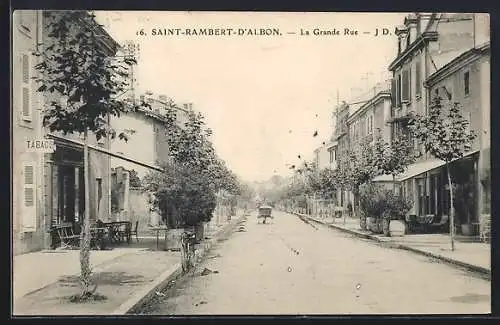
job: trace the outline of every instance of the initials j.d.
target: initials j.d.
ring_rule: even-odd
[[[389,29],[385,28],[379,29],[377,28],[375,31],[375,32],[374,36],[387,35],[391,34],[389,33]]]

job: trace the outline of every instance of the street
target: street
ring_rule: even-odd
[[[309,224],[290,214],[274,211],[275,218],[273,224],[257,224],[255,211],[247,219],[244,231],[237,231],[226,240],[216,245],[192,276],[186,276],[175,285],[162,293],[143,313],[160,315],[227,314],[435,314],[474,314],[490,312],[491,283],[462,271],[410,252],[382,247],[372,242],[354,237],[320,225]],[[201,272],[206,268],[217,272],[206,274]]]

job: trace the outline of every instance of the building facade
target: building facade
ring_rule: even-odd
[[[488,222],[490,211],[490,200],[489,175],[491,162],[490,157],[490,122],[489,118],[490,106],[490,82],[489,78],[490,68],[489,42],[478,47],[466,51],[429,77],[425,82],[427,89],[429,100],[435,96],[439,96],[442,100],[443,110],[455,103],[459,103],[461,107],[461,115],[468,120],[470,129],[474,131],[477,137],[472,144],[471,150],[462,158],[450,164],[451,174],[455,184],[454,189],[457,233],[464,235],[479,235],[484,222]],[[401,179],[406,195],[411,196],[415,203],[413,213],[418,216],[427,215],[445,216],[449,214],[449,187],[447,181],[447,174],[442,161],[437,161],[430,157],[423,162],[429,166],[428,170],[413,177]]]
[[[13,16],[12,27],[13,36],[12,67],[12,98],[13,102],[12,113],[12,199],[13,254],[17,254],[44,248],[46,239],[45,234],[45,215],[43,164],[43,153],[29,152],[25,141],[43,138],[40,108],[43,104],[43,96],[35,91],[35,86],[32,78],[35,72],[33,68],[36,61],[32,53],[38,49],[38,44],[42,31],[42,13],[38,11],[16,11]]]
[[[151,96],[146,98],[141,96],[141,101],[148,103],[150,107],[141,107],[134,111],[129,112],[112,121],[113,127],[117,130],[128,130],[132,132],[127,142],[117,139],[112,140],[111,151],[145,162],[151,165],[161,165],[171,160],[169,149],[167,130],[165,124],[167,111],[167,107],[175,108],[177,123],[182,126],[187,119],[188,113],[192,106],[185,105],[181,108],[174,105],[164,94],[155,98]],[[134,202],[149,204],[146,198],[148,194],[138,187],[130,185],[130,174],[134,170],[140,182],[152,170],[148,167],[140,166],[133,162],[125,162],[120,159],[112,158],[111,165],[113,170],[112,193],[113,206],[112,211],[113,219],[135,221],[142,217],[141,226],[145,223],[143,213],[148,210],[149,224],[157,224],[160,220],[159,215],[148,207],[136,206]]]
[[[315,149],[314,152],[314,161],[317,169],[319,170],[327,168],[331,168],[331,162],[330,151],[328,150],[329,146],[330,145],[325,143],[321,146]]]
[[[39,57],[32,54],[43,52],[43,47],[49,45],[47,11],[21,10],[13,14],[13,66],[12,70],[13,100],[12,139],[13,167],[13,247],[14,255],[53,247],[57,242],[49,230],[54,226],[62,224],[77,225],[81,223],[84,213],[83,144],[81,135],[52,132],[42,126],[42,110],[45,104],[51,101],[56,101],[64,105],[65,98],[57,93],[49,94],[37,92],[38,87],[32,79],[37,73],[35,66]],[[93,150],[89,150],[89,196],[90,216],[95,219],[109,214],[110,205],[109,188],[109,156]],[[54,139],[55,150],[49,153],[31,152],[26,146],[27,140],[41,140],[48,138]],[[99,46],[111,57],[117,52],[118,44],[97,24],[98,31],[101,36]],[[97,141],[93,134],[89,133],[88,144],[109,150],[109,140],[105,138]],[[81,28],[83,21],[76,20],[71,33]]]
[[[455,174],[458,183],[454,192],[456,196],[455,204],[457,233],[465,235],[478,235],[481,212],[488,211],[488,196],[484,187],[480,186],[479,165],[484,171],[489,164],[489,92],[489,45],[476,47],[477,33],[476,14],[427,14],[415,13],[407,16],[403,26],[396,29],[398,48],[396,59],[390,64],[389,69],[393,72],[391,121],[392,125],[392,137],[401,132],[408,134],[407,123],[410,111],[424,116],[430,107],[432,99],[436,96],[442,97],[444,106],[456,102],[460,103],[463,108],[462,114],[470,123],[470,127],[479,134],[470,153],[466,153],[464,158],[452,164],[452,178]],[[431,157],[415,139],[411,139],[414,153],[418,157],[416,162],[408,167],[404,173],[398,176],[397,180],[401,182],[403,195],[412,199],[414,204],[409,214],[419,218],[433,217],[435,223],[448,224],[450,192],[444,167],[444,162]],[[482,149],[484,158],[480,158]]]

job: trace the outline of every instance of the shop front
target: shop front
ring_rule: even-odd
[[[409,213],[408,222],[413,223],[420,228],[425,228],[426,232],[449,233],[450,199],[450,189],[446,167],[443,161],[435,160],[428,160],[411,165],[406,172],[398,177],[401,182],[403,195],[413,200],[414,204]],[[454,190],[453,204],[455,209],[455,233],[464,236],[479,236],[479,213],[478,205],[479,199],[478,162],[479,156],[478,152],[473,152],[456,161],[450,163],[450,169]]]

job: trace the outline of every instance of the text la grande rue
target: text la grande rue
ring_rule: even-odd
[[[300,35],[303,36],[315,35],[316,36],[355,36],[359,35],[359,34],[358,30],[347,28],[339,29],[335,28],[331,30],[323,30],[318,28],[314,28],[312,31],[307,29],[302,29],[301,27],[300,31]]]

